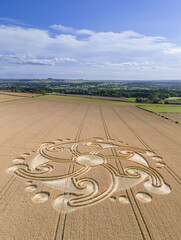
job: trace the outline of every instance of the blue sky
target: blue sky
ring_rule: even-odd
[[[21,0],[0,0],[0,78],[7,77],[29,78],[33,77],[44,78],[48,77],[63,78],[106,79],[181,79],[181,32],[180,28],[181,22],[181,0],[175,0],[94,0],[90,1],[80,0],[29,0],[25,1]]]

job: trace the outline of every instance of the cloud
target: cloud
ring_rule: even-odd
[[[38,58],[34,56],[31,54],[24,55],[22,54],[9,55],[7,54],[0,54],[0,60],[4,60],[9,63],[20,64],[44,65],[54,65],[59,63],[68,62],[77,62],[76,59],[70,58]]]
[[[181,53],[181,47],[175,47],[177,48],[173,48],[163,51],[167,54],[176,54]]]
[[[59,25],[55,24],[53,25],[51,25],[50,28],[61,31],[61,32],[68,33],[75,33],[75,29],[70,27],[66,27],[60,24]]]
[[[55,24],[48,27],[51,27],[49,28],[60,31],[64,33],[71,33],[77,35],[93,35],[94,33],[93,31],[86,29],[84,29],[78,30],[71,27],[66,27],[60,24],[59,25]]]
[[[14,25],[30,26],[30,25],[23,22],[17,19],[2,17],[0,19],[0,22],[13,24]]]
[[[48,30],[44,30],[36,28],[16,26],[0,25],[0,54],[1,68],[0,77],[11,77],[15,76],[22,77],[29,75],[40,77],[47,75],[56,77],[75,78],[102,79],[165,79],[172,78],[177,79],[181,78],[180,59],[180,54],[175,54],[181,52],[181,47],[170,42],[162,36],[148,36],[136,32],[132,30],[119,32],[95,32],[90,30],[84,29],[77,30],[73,28],[68,28],[61,25],[54,25]],[[53,32],[53,28],[59,28],[59,32]]]
[[[96,33],[92,31],[87,29],[80,29],[82,30],[78,30],[77,29],[76,34],[81,35],[92,35]]]

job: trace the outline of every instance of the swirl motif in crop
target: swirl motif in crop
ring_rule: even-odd
[[[164,163],[161,157],[155,155],[155,153],[146,150],[125,145],[121,142],[116,142],[113,140],[107,140],[105,141],[101,138],[94,138],[76,141],[67,140],[65,141],[59,140],[49,143],[42,144],[37,153],[32,159],[28,154],[14,160],[15,164],[8,168],[8,172],[16,175],[27,180],[27,185],[26,190],[35,193],[32,197],[32,201],[36,203],[45,203],[51,196],[51,191],[56,189],[60,192],[53,200],[53,206],[56,210],[69,212],[79,208],[91,206],[107,199],[114,201],[117,197],[121,203],[129,203],[129,198],[126,193],[127,190],[134,187],[139,184],[143,184],[146,192],[138,192],[135,197],[140,201],[149,203],[152,199],[152,194],[166,194],[170,193],[171,189],[165,182],[163,178],[150,164],[152,162],[159,168],[164,167]],[[43,184],[47,186],[47,192],[38,191],[38,185]],[[30,163],[25,163],[27,158],[28,162],[30,157]]]

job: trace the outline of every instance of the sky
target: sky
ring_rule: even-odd
[[[92,0],[90,1],[80,0],[2,0],[0,2],[0,78],[51,78],[118,80],[181,80],[181,0]]]

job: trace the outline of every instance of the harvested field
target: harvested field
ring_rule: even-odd
[[[0,93],[0,104],[2,102],[11,101],[15,100],[22,99],[22,97],[7,95],[5,95]]]
[[[13,96],[24,97],[36,97],[40,95],[41,94],[28,93],[16,92],[0,91],[0,94],[3,95]]]
[[[169,117],[169,118],[174,120],[177,121],[181,122],[181,113],[167,113],[163,115],[167,116],[165,117]]]
[[[0,103],[10,101],[19,100],[25,98],[29,98],[36,97],[39,95],[35,94],[24,93],[8,92],[4,92],[0,91]]]
[[[131,99],[120,97],[108,97],[100,96],[86,95],[70,94],[61,94],[55,93],[57,94],[51,94],[49,95],[64,96],[72,97],[81,98],[95,99],[102,100],[107,100],[114,101],[123,102],[127,102],[131,101],[135,102],[136,101],[132,100],[137,98],[129,98]]]
[[[180,126],[143,110],[136,108],[134,104],[106,105],[101,102],[94,104],[85,104],[62,101],[56,101],[37,98],[26,98],[21,101],[5,102],[0,105],[0,217],[0,239],[4,240],[19,239],[28,240],[32,239],[53,240],[63,239],[70,240],[86,240],[99,239],[103,240],[124,239],[147,239],[176,240],[181,238],[180,227],[181,218],[180,213],[180,190],[181,164],[180,160],[181,150],[181,130]]]
[[[105,97],[101,98],[97,97],[99,98],[93,97],[94,98],[84,97],[79,95],[79,97],[74,96],[70,95],[53,95],[49,94],[47,95],[38,97],[41,99],[48,100],[49,100],[65,102],[77,103],[86,104],[106,105],[119,105],[117,106],[124,105],[128,105],[133,104],[128,101],[112,100],[114,98],[109,98]]]

